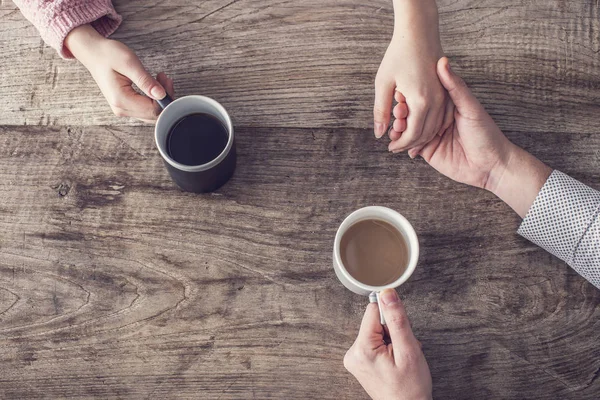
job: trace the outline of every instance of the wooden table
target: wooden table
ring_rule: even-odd
[[[171,182],[153,145],[153,127],[114,117],[83,66],[58,58],[9,0],[0,1],[0,191],[0,398],[39,398],[366,399],[360,385],[343,368],[342,357],[355,338],[367,299],[350,293],[336,279],[331,266],[332,242],[337,226],[348,213],[365,205],[383,205],[397,210],[414,222],[423,250],[417,272],[400,291],[431,368],[436,399],[598,399],[600,395],[600,293],[560,261],[515,234],[520,219],[494,195],[446,180],[420,160],[387,153],[385,143],[372,137],[373,79],[393,29],[391,0],[346,0],[116,1],[125,21],[115,36],[133,48],[152,72],[166,70],[174,77],[179,95],[206,94],[223,103],[233,115],[238,135],[239,164],[233,180],[215,195],[182,194]],[[459,71],[510,138],[551,165],[595,187],[600,187],[600,10],[596,0],[444,0],[439,2],[443,45]]]

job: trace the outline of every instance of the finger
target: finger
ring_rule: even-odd
[[[395,96],[397,101],[400,100],[394,108],[393,113],[396,119],[393,124],[388,134],[391,141],[398,140],[406,129],[407,123],[406,118],[408,114],[408,108],[405,102],[401,102],[404,100],[402,93],[396,92]]]
[[[396,88],[396,90],[394,96],[395,100],[399,103],[406,103],[406,99],[404,95]]]
[[[408,115],[408,107],[406,103],[399,102],[394,108],[393,110],[393,114],[395,118],[400,119],[406,119]]]
[[[442,124],[442,129],[437,134],[441,136],[451,125],[454,121],[454,112],[455,108],[454,104],[451,99],[447,100],[445,109],[444,118]]]
[[[156,122],[156,120],[141,119],[137,119],[147,124],[155,124]]]
[[[381,138],[385,133],[390,121],[390,117],[394,93],[394,86],[393,82],[380,83],[376,81],[375,90],[375,100],[373,112],[374,112],[374,130],[376,138]]]
[[[118,97],[117,101],[113,103],[115,114],[122,116],[127,116],[142,120],[154,121],[157,117],[158,113],[155,107],[155,102],[149,97],[139,94],[129,85],[119,87],[116,91],[118,93]]]
[[[434,117],[435,114],[429,113],[422,133],[421,135],[412,146],[416,149],[420,149],[427,143],[433,139],[440,131],[443,123],[444,113],[438,110],[436,113],[437,115]]]
[[[414,145],[421,135],[428,113],[422,106],[415,106],[414,108],[408,103],[408,113],[406,130],[402,134],[401,138],[396,141],[391,142],[388,147],[388,150],[394,152],[398,152],[406,150]]]
[[[423,159],[428,163],[430,163],[431,159],[435,153],[444,137],[440,136],[436,136],[428,143],[421,149],[420,154]]]
[[[394,123],[388,134],[392,142],[399,139],[402,134],[406,129],[406,118],[408,115],[408,107],[406,104],[406,98],[396,87],[396,91],[394,93],[394,99],[399,103],[394,107],[394,111],[393,113],[396,120],[401,119],[404,121],[398,122],[394,121]]]
[[[419,155],[420,151],[422,150],[424,146],[423,145],[409,150],[408,153],[409,157],[412,159]]]
[[[135,54],[131,53],[125,62],[118,66],[116,71],[130,79],[143,93],[155,100],[161,100],[166,96],[166,92],[164,88],[144,67],[139,59]]]
[[[421,146],[431,140],[437,133],[441,127],[442,119],[443,121],[444,114],[438,110],[437,113],[431,112],[428,115],[426,120],[421,134],[417,141],[413,145],[413,147],[417,147]]]
[[[114,107],[112,109],[115,115],[119,117],[129,117],[136,118],[131,115],[129,111],[122,109]],[[156,121],[152,119],[138,118],[135,119],[139,119],[138,120],[148,124],[154,124]]]
[[[157,76],[157,80],[165,89],[168,94],[173,98],[175,97],[175,94],[173,81],[166,73],[162,72],[160,72]]]
[[[383,327],[380,322],[380,318],[378,305],[375,303],[370,303],[367,307],[361,323],[361,325],[358,336],[356,341],[359,346],[363,346],[370,349],[374,349],[384,344],[383,339],[384,332]]]
[[[164,87],[166,91],[172,99],[175,99],[175,95],[174,91],[173,80],[167,76],[165,72],[160,72],[156,77],[157,81]],[[162,108],[158,103],[156,100],[154,103],[155,109],[157,114],[160,114],[162,112]]]
[[[405,309],[396,292],[394,289],[386,289],[380,295],[382,310],[386,323],[394,350],[394,356],[397,362],[401,356],[401,350],[416,345],[416,339],[412,331]]]
[[[401,136],[403,131],[406,127],[406,125],[404,125],[404,129],[401,131],[396,131],[393,126],[389,131],[388,135],[391,141],[395,141],[399,139]]]
[[[451,70],[448,58],[443,56],[438,62],[437,67],[437,73],[442,84],[448,92],[453,102],[460,114],[467,116],[476,112],[482,107],[481,105],[469,89],[463,79],[457,75]]]
[[[405,131],[407,127],[407,120],[405,119],[396,119],[393,124],[393,130],[397,132],[401,133]]]

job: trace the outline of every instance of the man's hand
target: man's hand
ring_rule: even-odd
[[[344,366],[359,382],[373,400],[427,400],[432,398],[432,384],[430,372],[419,342],[413,334],[404,307],[395,290],[387,289],[381,293],[381,307],[387,324],[385,329],[380,323],[378,307],[376,303],[369,304],[363,318],[357,339],[344,357]],[[386,330],[391,343],[387,344],[385,340]]]

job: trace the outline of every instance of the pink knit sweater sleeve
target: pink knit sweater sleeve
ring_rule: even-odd
[[[110,0],[13,0],[27,19],[33,23],[46,43],[56,49],[63,58],[73,58],[63,44],[65,38],[71,30],[81,25],[90,23],[101,35],[108,36],[114,32],[122,21],[121,16],[117,14]]]

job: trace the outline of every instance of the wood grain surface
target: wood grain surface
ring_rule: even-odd
[[[393,14],[391,0],[321,0],[283,1],[248,0],[218,1],[151,0],[147,1],[115,1],[116,7],[125,20],[115,37],[132,47],[152,72],[166,71],[173,76],[178,94],[205,94],[215,98],[235,112],[239,125],[262,127],[350,127],[365,128],[371,126],[374,76],[392,34]],[[600,90],[600,11],[595,0],[439,0],[442,38],[446,52],[503,128],[516,131],[553,132],[600,132],[600,119],[595,118]],[[120,125],[125,122],[113,116],[87,71],[75,62],[62,61],[52,49],[44,45],[36,31],[20,14],[10,0],[3,0],[0,10],[0,88],[4,102],[0,125]]]
[[[420,267],[401,292],[433,372],[436,398],[564,398],[593,399],[600,391],[598,334],[600,293],[558,260],[514,234],[519,218],[491,194],[454,183],[432,171],[424,162],[387,154],[383,143],[373,141],[368,130],[240,128],[239,133],[239,167],[233,179],[216,195],[183,194],[172,185],[153,146],[151,128],[103,127],[70,128],[16,127],[0,129],[0,188],[3,195],[0,229],[1,388],[4,398],[82,396],[137,398],[191,397],[212,399],[263,398],[299,399],[312,398],[366,398],[358,384],[343,369],[341,358],[354,339],[366,300],[347,291],[335,280],[330,257],[333,236],[340,221],[357,207],[378,204],[398,209],[414,223],[422,244]],[[598,162],[600,136],[575,134],[542,135],[512,134],[512,139],[570,174],[599,186]]]
[[[87,72],[75,62],[62,60],[41,42],[38,35],[10,1],[0,0],[0,222],[0,399],[34,398],[367,399],[359,384],[343,369],[342,358],[356,336],[367,299],[350,293],[336,279],[331,266],[331,249],[337,225],[353,210],[368,205],[384,205],[400,211],[415,225],[423,251],[415,274],[400,290],[432,371],[435,399],[598,399],[600,391],[600,293],[560,261],[515,234],[520,219],[494,195],[446,180],[421,161],[387,154],[386,144],[372,139],[373,78],[393,27],[391,1],[324,1],[116,1],[125,21],[115,37],[133,47],[151,71],[167,70],[175,79],[179,94],[203,93],[219,100],[232,112],[238,135],[238,168],[233,179],[215,195],[194,195],[181,192],[171,182],[153,145],[153,128],[113,117]],[[547,163],[592,186],[600,188],[600,68],[600,12],[596,1],[535,0],[439,0],[444,49],[509,137]]]

